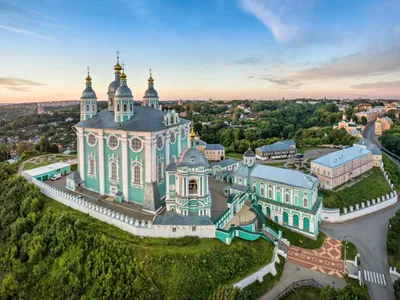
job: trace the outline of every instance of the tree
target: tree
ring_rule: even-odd
[[[0,162],[9,159],[8,150],[8,148],[6,144],[0,144]]]
[[[24,151],[28,150],[28,148],[29,148],[27,143],[24,141],[20,141],[18,144],[17,148],[17,152],[20,157],[22,155]]]
[[[364,116],[362,116],[361,119],[361,123],[364,125],[366,125],[368,122],[366,117]]]
[[[338,293],[336,289],[329,285],[326,285],[321,291],[320,295],[320,299],[323,300],[334,300],[338,299]]]
[[[394,282],[393,286],[395,294],[396,299],[400,299],[400,279],[398,279]]]

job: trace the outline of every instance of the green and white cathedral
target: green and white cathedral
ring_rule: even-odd
[[[75,173],[76,182],[86,189],[105,195],[114,196],[116,201],[122,201],[133,202],[142,205],[143,210],[155,213],[165,206],[168,211],[172,211],[184,216],[187,215],[210,216],[211,202],[207,176],[208,164],[203,154],[195,148],[190,147],[190,121],[182,118],[174,111],[165,112],[161,111],[158,94],[154,87],[154,81],[151,74],[148,80],[148,88],[145,93],[140,106],[135,105],[132,91],[128,86],[127,77],[117,58],[117,63],[114,67],[115,78],[108,88],[108,108],[97,113],[97,99],[96,94],[92,87],[92,80],[89,74],[86,79],[86,87],[81,96],[81,121],[74,127],[77,134],[77,139],[79,166],[79,175]],[[77,189],[71,180],[66,182],[69,189]]]

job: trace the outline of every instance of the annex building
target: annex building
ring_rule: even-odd
[[[308,175],[296,170],[285,169],[256,163],[256,156],[253,151],[249,149],[245,153],[241,162],[233,174],[233,184],[226,188],[229,194],[236,193],[238,194],[248,192],[251,198],[256,200],[261,207],[265,216],[275,222],[290,229],[298,232],[309,237],[316,238],[319,232],[318,226],[320,219],[320,213],[322,205],[322,197],[318,196],[318,180],[315,176]]]
[[[352,147],[328,154],[316,159],[311,162],[311,170],[318,178],[320,182],[320,187],[324,189],[333,189],[368,171],[373,168],[374,164],[372,152],[365,146],[355,145]]]
[[[297,151],[296,146],[296,144],[294,140],[282,140],[284,141],[279,141],[270,145],[266,145],[256,148],[256,156],[258,159],[265,160],[291,157],[296,155]]]
[[[74,174],[73,180],[80,183],[84,188],[105,195],[114,197],[117,202],[127,201],[142,205],[143,210],[155,213],[163,206],[169,194],[168,201],[174,201],[173,193],[168,194],[171,190],[184,191],[192,178],[187,178],[176,184],[172,178],[167,177],[166,169],[168,165],[176,162],[176,172],[180,174],[191,172],[189,164],[184,167],[184,162],[179,163],[177,159],[183,155],[189,144],[190,121],[179,117],[175,111],[163,112],[160,108],[158,92],[154,89],[154,80],[151,74],[148,80],[148,88],[144,93],[141,106],[134,105],[134,96],[128,85],[127,76],[118,59],[114,68],[115,78],[108,86],[108,109],[97,112],[97,99],[96,94],[92,87],[92,80],[88,72],[86,79],[86,86],[81,96],[81,121],[74,126],[77,135],[78,143],[79,174]],[[186,211],[184,206],[167,205],[183,213]],[[197,190],[192,183],[192,189],[183,194],[186,199],[191,191]],[[204,182],[198,182],[197,187],[205,188]],[[207,207],[201,209],[202,213],[209,214]],[[190,203],[191,212],[197,211]],[[191,160],[191,156],[185,159]]]

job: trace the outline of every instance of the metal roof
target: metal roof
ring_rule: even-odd
[[[214,225],[214,224],[211,219],[207,216],[199,216],[196,214],[190,214],[186,216],[184,216],[175,212],[169,211],[162,215],[158,215],[153,222],[154,225],[166,225],[189,226],[201,226]]]
[[[50,172],[64,168],[69,166],[71,165],[63,162],[59,162],[57,163],[52,164],[45,166],[44,166],[29,170],[23,172],[31,176],[36,176]]]
[[[183,152],[181,157],[178,160],[176,164],[177,167],[197,167],[201,166],[208,167],[209,165],[207,160],[203,154],[196,148],[186,148]]]
[[[294,186],[306,189],[312,189],[317,182],[318,181],[316,177],[308,175],[296,170],[286,169],[264,165],[256,164],[252,167],[242,164],[235,173],[235,175],[251,178],[256,178],[272,182],[279,183],[291,186]]]
[[[135,106],[134,110],[134,114],[132,118],[124,122],[118,123],[114,122],[114,112],[106,109],[98,113],[97,115],[86,121],[82,121],[74,126],[78,127],[100,129],[129,130],[133,131],[152,132],[159,131],[167,128],[164,124],[164,117],[167,113],[153,108],[148,106]],[[191,121],[181,118],[180,119],[180,124],[189,124]],[[168,127],[179,126],[178,122],[176,125],[172,125]]]
[[[357,145],[354,146],[349,148],[348,148],[335,152],[325,155],[312,161],[312,163],[314,163],[332,168],[334,168],[347,163],[357,158],[367,155],[371,153],[372,152],[364,147]]]
[[[222,145],[218,144],[206,144],[205,150],[225,150],[225,149]]]
[[[218,162],[215,162],[211,164],[210,165],[211,168],[215,166],[219,166],[223,168],[228,166],[231,165],[238,163],[240,161],[233,159],[225,159],[227,160],[222,160]]]
[[[286,140],[282,141],[279,141],[273,144],[269,145],[265,145],[257,148],[256,150],[260,151],[261,152],[267,152],[282,151],[286,151],[296,149],[296,145],[295,141],[291,140]]]

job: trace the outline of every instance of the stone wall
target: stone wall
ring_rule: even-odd
[[[39,187],[42,193],[63,204],[104,222],[117,227],[134,235],[150,237],[173,238],[177,238],[187,236],[198,236],[202,238],[215,238],[215,225],[200,226],[196,226],[196,231],[191,230],[193,226],[184,226],[156,225],[151,221],[137,220],[119,213],[112,210],[79,198],[69,193],[57,189],[47,184],[29,176],[23,173],[25,178]]]
[[[283,253],[282,251],[278,250],[277,244],[275,244],[275,248],[274,250],[273,257],[270,263],[262,268],[243,279],[235,284],[234,283],[234,287],[236,287],[242,289],[246,287],[251,284],[257,280],[261,283],[263,281],[263,277],[269,273],[271,273],[274,277],[277,273],[275,266],[275,263],[280,263],[280,259],[278,256],[278,254],[282,255]]]

